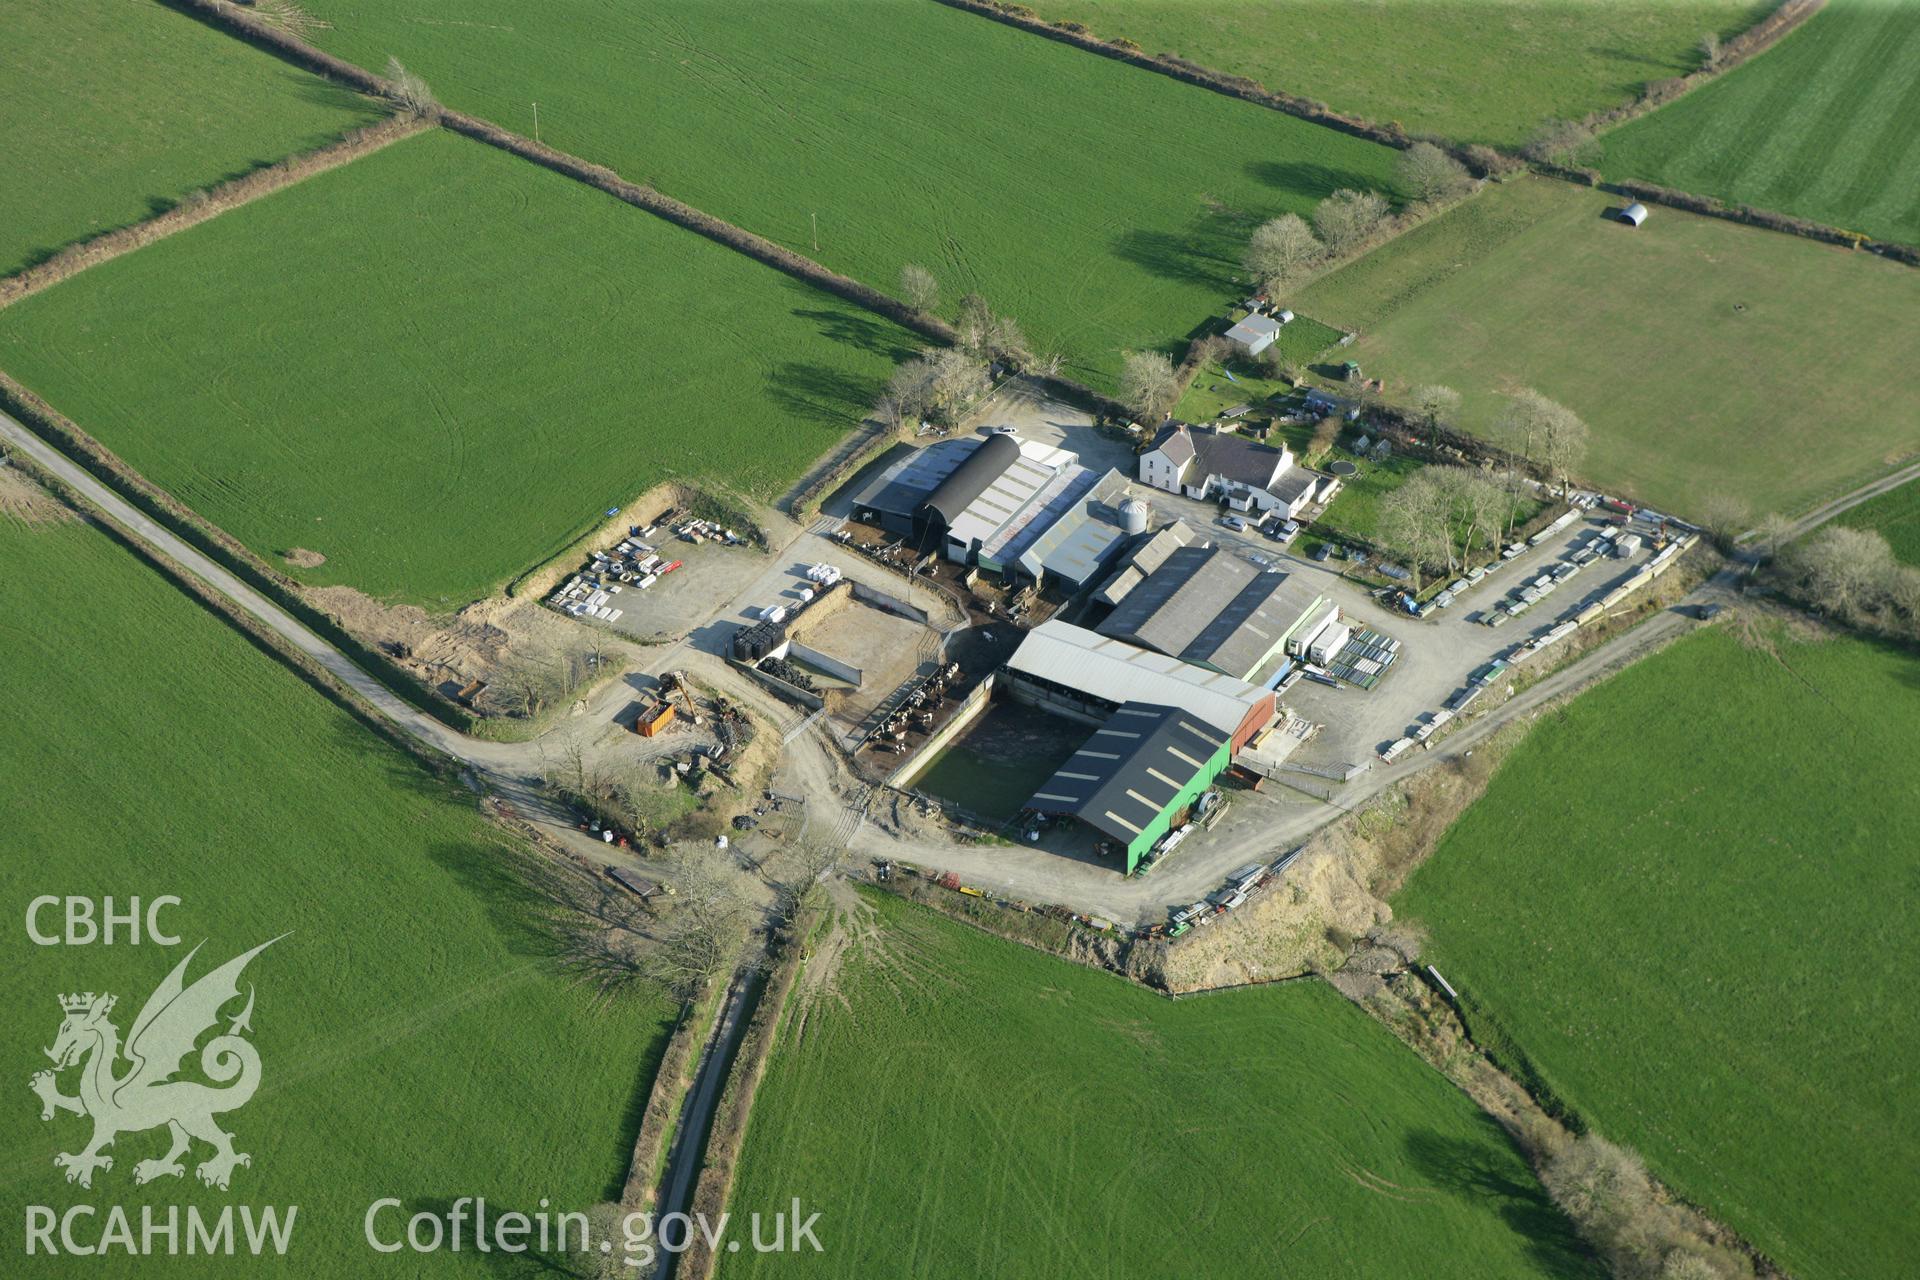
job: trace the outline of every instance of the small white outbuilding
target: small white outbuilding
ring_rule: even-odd
[[[1630,204],[1619,213],[1619,220],[1628,225],[1635,227],[1641,226],[1648,216],[1648,209],[1644,204],[1636,201]]]

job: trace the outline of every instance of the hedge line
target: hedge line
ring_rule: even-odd
[[[0,404],[50,444],[82,466],[128,502],[252,587],[336,648],[410,704],[462,733],[472,733],[475,717],[431,693],[405,669],[360,640],[303,598],[298,584],[271,567],[241,543],[141,475],[91,435],[5,372],[0,370]]]
[[[66,280],[79,272],[206,221],[236,207],[377,150],[431,127],[431,122],[412,115],[396,115],[349,132],[326,146],[287,157],[212,188],[193,192],[172,207],[154,217],[71,244],[44,261],[0,280],[0,308]]]

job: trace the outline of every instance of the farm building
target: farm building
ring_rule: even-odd
[[[1063,622],[1050,621],[1028,633],[1002,671],[1004,688],[1017,700],[1049,712],[1100,724],[1127,702],[1176,706],[1211,728],[1227,735],[1235,752],[1274,719],[1275,699],[1273,692],[1255,688],[1244,681]]]
[[[1102,634],[1240,679],[1248,679],[1328,607],[1325,597],[1293,575],[1259,568],[1221,547],[1191,546],[1175,549],[1158,568],[1132,589],[1096,630]]]
[[[1269,511],[1283,504],[1271,488],[1292,470],[1295,458],[1289,449],[1262,445],[1238,434],[1175,424],[1162,428],[1139,461],[1139,480],[1153,487],[1199,500],[1224,496],[1235,509]]]
[[[1125,851],[1127,873],[1131,875],[1142,858],[1227,767],[1231,757],[1230,735],[1174,706],[1130,701],[1120,705],[1088,739],[1030,798],[1027,807],[1042,813],[1069,816],[1093,828]]]
[[[1115,607],[1137,586],[1164,563],[1173,552],[1189,544],[1193,536],[1193,527],[1177,521],[1146,537],[1125,555],[1119,566],[1093,596],[1094,603]]]
[[[1136,521],[1145,521],[1145,505],[1130,497],[1129,478],[1114,469],[1097,476],[1084,468],[1076,468],[1087,482],[1075,485],[1073,499],[1063,510],[1053,509],[1025,540],[1012,561],[1020,573],[1038,584],[1056,583],[1075,592],[1103,573],[1135,530],[1128,529],[1128,505],[1137,506]],[[988,565],[984,549],[980,564]]]
[[[1619,214],[1619,220],[1626,224],[1637,228],[1643,224],[1647,218],[1649,211],[1644,204],[1636,201],[1625,207]]]
[[[1224,335],[1248,356],[1256,356],[1272,345],[1279,335],[1283,322],[1274,317],[1256,313],[1251,313],[1231,326]]]
[[[983,445],[979,436],[941,442],[913,451],[888,467],[853,498],[852,517],[901,537],[914,538],[922,532],[920,524],[929,497]]]

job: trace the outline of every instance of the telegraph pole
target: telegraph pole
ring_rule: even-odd
[[[533,123],[535,139],[537,143],[540,141],[540,135],[538,115],[538,107],[537,102],[532,102],[533,116]]]

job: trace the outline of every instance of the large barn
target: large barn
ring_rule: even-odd
[[[1326,606],[1325,597],[1299,576],[1259,568],[1222,547],[1185,546],[1172,550],[1157,568],[1130,589],[1096,630],[1100,633],[1241,679],[1250,679]]]

